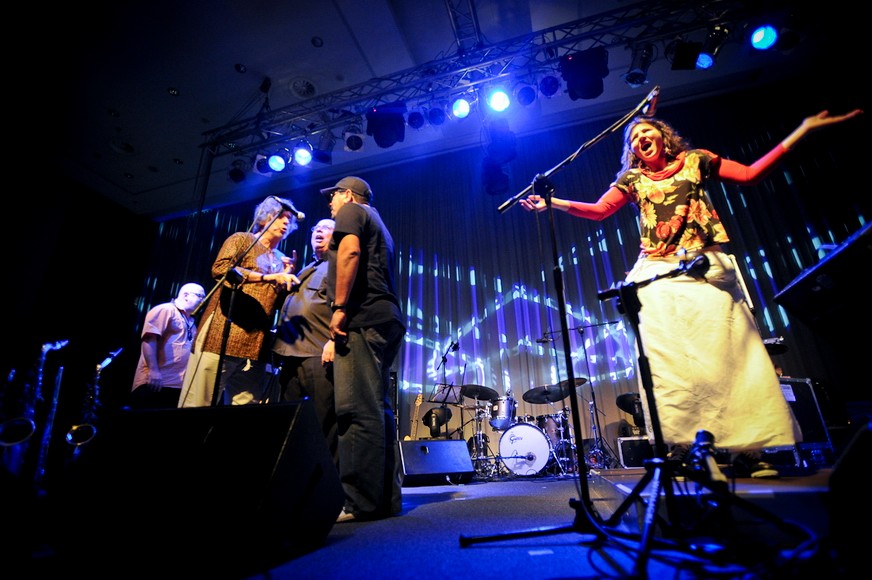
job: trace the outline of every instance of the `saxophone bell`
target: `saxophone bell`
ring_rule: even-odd
[[[28,441],[36,431],[36,425],[33,419],[23,416],[3,421],[0,425],[0,446],[5,447],[11,447]]]
[[[97,430],[95,426],[89,423],[83,423],[81,424],[73,425],[65,436],[65,441],[72,446],[78,447],[87,444],[96,436]]]

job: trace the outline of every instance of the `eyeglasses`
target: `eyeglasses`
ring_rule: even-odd
[[[322,225],[317,225],[310,228],[310,232],[314,233],[317,231],[331,231],[331,233],[334,229],[333,227]]]

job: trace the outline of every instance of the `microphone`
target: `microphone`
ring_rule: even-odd
[[[543,337],[536,339],[535,342],[541,344],[545,344],[551,342],[553,342],[553,338],[545,337],[543,335]]]
[[[645,104],[642,109],[642,114],[647,117],[653,117],[656,112],[657,101],[659,96],[660,91],[660,87],[656,86],[648,95],[646,99]]]
[[[296,217],[297,221],[303,221],[305,218],[305,214],[297,210],[290,201],[284,200],[276,196],[272,196],[273,199],[278,202],[284,211],[290,212]]]
[[[450,349],[451,351],[456,352],[459,348],[459,342],[455,341],[451,344]]]

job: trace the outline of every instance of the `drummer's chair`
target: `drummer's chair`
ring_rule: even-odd
[[[640,435],[645,435],[646,431],[645,420],[639,393],[632,392],[619,395],[616,399],[616,404],[619,409],[629,414],[633,417],[633,421],[636,427],[640,428]]]

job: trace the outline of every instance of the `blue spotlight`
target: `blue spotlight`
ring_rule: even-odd
[[[767,24],[759,26],[752,31],[750,38],[752,48],[763,51],[772,48],[778,40],[778,33],[772,25]]]
[[[509,106],[511,102],[510,97],[503,88],[495,88],[489,92],[486,100],[490,108],[497,112],[505,111]]]
[[[280,172],[284,170],[286,166],[290,161],[291,157],[291,153],[289,149],[285,147],[270,155],[268,159],[268,164],[271,170],[275,172]]]
[[[313,157],[313,148],[306,140],[302,140],[294,147],[293,156],[294,163],[299,166],[306,166],[310,164]]]
[[[460,119],[464,119],[469,115],[471,108],[470,102],[464,98],[458,98],[453,102],[452,107],[452,114],[455,118]]]

